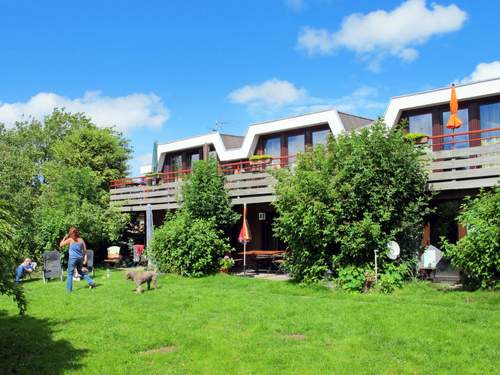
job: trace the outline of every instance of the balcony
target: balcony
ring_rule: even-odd
[[[429,137],[426,143],[417,145],[426,149],[429,175],[427,188],[432,191],[456,191],[495,186],[500,178],[500,128],[466,132]],[[160,173],[153,177],[144,176],[113,181],[110,192],[112,202],[118,203],[123,212],[144,211],[148,203],[156,210],[168,210],[178,208],[181,200],[181,188],[183,179],[192,171],[181,170],[174,172]],[[296,156],[286,156],[258,162],[242,161],[231,163],[219,164],[220,171],[225,177],[225,183],[233,205],[263,203],[275,201],[274,188],[275,180],[268,171],[273,169],[286,168],[294,162]]]

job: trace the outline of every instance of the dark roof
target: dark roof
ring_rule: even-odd
[[[372,123],[374,121],[371,119],[345,113],[341,112],[338,112],[340,118],[344,126],[346,131],[351,131],[368,125]]]
[[[229,149],[240,148],[243,142],[244,138],[244,136],[240,136],[224,134],[220,134],[222,141],[224,144],[226,149]]]

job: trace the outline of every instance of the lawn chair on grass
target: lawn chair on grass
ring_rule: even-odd
[[[107,265],[109,266],[113,265],[114,266],[120,265],[122,257],[120,254],[120,247],[118,246],[112,246],[107,248],[107,259],[104,260]]]
[[[87,268],[89,273],[92,273],[92,276],[95,277],[94,260],[94,251],[92,250],[87,250],[87,261],[86,268]]]
[[[57,251],[53,251],[45,252],[43,255],[43,263],[42,276],[45,283],[46,283],[48,279],[55,278],[60,278],[61,281],[63,281],[63,271],[61,263],[61,254]]]

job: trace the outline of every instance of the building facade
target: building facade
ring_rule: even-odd
[[[149,203],[153,208],[155,225],[161,224],[167,211],[176,209],[180,206],[179,195],[183,179],[197,160],[206,160],[211,157],[218,161],[221,173],[225,175],[226,185],[235,210],[241,211],[243,204],[247,204],[248,220],[254,238],[247,249],[270,250],[281,250],[286,246],[272,235],[272,222],[276,214],[272,204],[275,199],[273,187],[274,180],[268,172],[270,168],[285,168],[293,164],[297,154],[326,141],[328,133],[335,135],[369,126],[373,120],[333,110],[324,111],[251,125],[244,136],[221,134],[217,132],[158,145],[158,174],[147,174],[151,168],[147,166],[141,169],[142,177],[114,180],[111,192],[112,201],[118,203],[123,211],[138,215],[144,212]],[[445,127],[449,114],[450,87],[392,98],[385,115],[386,125],[393,127],[403,122],[408,132],[425,134],[426,147],[429,157],[428,167],[429,171],[428,190],[434,192],[433,205],[437,207],[436,214],[429,218],[423,234],[423,244],[439,244],[439,238],[443,235],[453,242],[465,234],[465,229],[458,227],[455,220],[461,200],[464,196],[477,193],[482,188],[490,188],[495,185],[500,177],[500,78],[491,80],[460,85],[456,87],[459,104],[458,116],[464,121],[462,127],[453,132]],[[230,235],[235,247],[239,246],[236,240],[239,224]],[[255,155],[261,155],[260,160],[253,160]]]

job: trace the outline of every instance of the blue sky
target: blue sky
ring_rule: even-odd
[[[452,82],[500,76],[500,55],[497,18],[500,8],[498,1],[437,0],[433,2],[421,0],[375,1],[322,0],[182,1],[17,1],[0,0],[0,75],[0,121],[8,125],[25,115],[41,117],[55,106],[63,106],[72,111],[84,110],[101,126],[115,125],[124,132],[134,148],[131,174],[138,174],[138,164],[147,160],[154,140],[163,142],[210,132],[216,122],[222,122],[221,132],[243,134],[250,123],[331,107],[369,117],[383,115],[390,96],[447,85]]]

